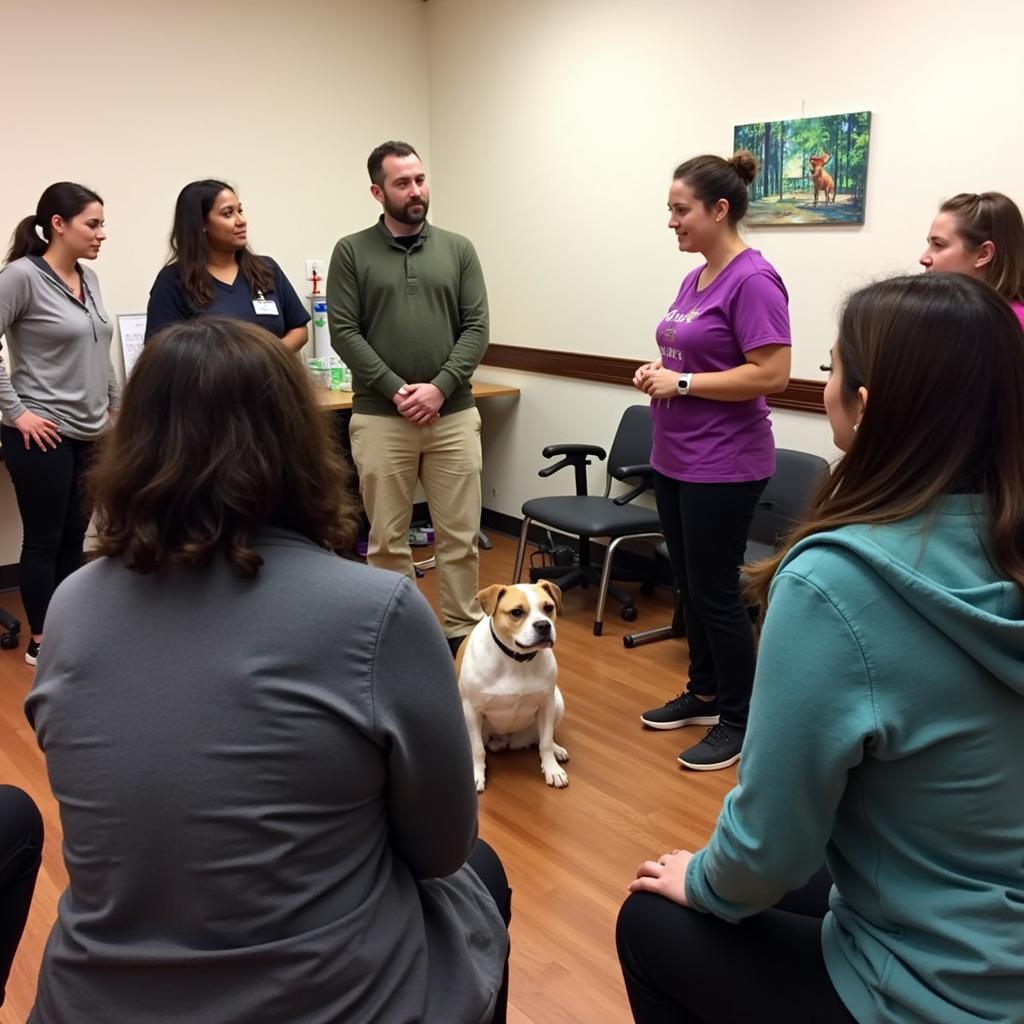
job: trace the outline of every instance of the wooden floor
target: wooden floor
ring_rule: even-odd
[[[625,632],[667,622],[671,612],[666,594],[637,598],[641,616],[635,624],[624,623],[612,606],[602,638],[591,635],[594,590],[568,592],[558,628],[557,654],[567,711],[557,738],[570,752],[568,789],[556,791],[543,784],[536,750],[488,755],[488,786],[480,801],[481,833],[502,856],[514,891],[509,1022],[513,1024],[612,1024],[630,1020],[614,949],[614,922],[627,885],[639,861],[674,848],[697,848],[710,833],[725,793],[735,782],[735,768],[708,774],[680,770],[674,756],[702,734],[700,729],[666,732],[644,731],[638,720],[639,711],[665,700],[681,689],[687,654],[685,641],[669,640],[627,651],[620,640]],[[24,643],[18,651],[0,651],[0,781],[19,785],[33,795],[43,810],[48,835],[33,907],[0,1014],[0,1024],[22,1024],[31,1006],[39,961],[66,877],[61,859],[59,818],[47,784],[42,757],[22,712],[22,702],[32,682],[32,671],[23,663]],[[482,553],[481,586],[508,580],[513,562],[513,541],[496,535],[494,550]],[[420,585],[436,608],[435,573],[429,571]],[[0,604],[21,615],[17,593],[0,594]]]

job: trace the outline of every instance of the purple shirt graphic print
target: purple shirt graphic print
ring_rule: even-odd
[[[779,275],[757,250],[747,249],[737,255],[705,289],[697,291],[697,283],[704,264],[686,275],[675,300],[656,328],[656,339],[664,367],[683,374],[722,371],[744,364],[746,352],[765,345],[791,345],[787,292]],[[759,480],[771,476],[775,467],[774,442],[767,403],[764,397],[738,402],[703,399],[690,395],[652,401],[653,441],[651,463],[664,476],[687,482],[721,483]]]

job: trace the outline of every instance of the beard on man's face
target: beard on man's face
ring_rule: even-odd
[[[417,199],[412,199],[401,205],[392,203],[390,199],[385,196],[385,211],[397,222],[412,226],[422,224],[426,219],[429,203],[425,196]]]

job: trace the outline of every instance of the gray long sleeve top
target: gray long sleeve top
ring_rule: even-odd
[[[8,427],[27,410],[55,421],[61,434],[84,441],[96,438],[107,425],[109,408],[118,406],[120,391],[109,354],[113,329],[103,305],[97,278],[92,269],[79,265],[83,284],[84,302],[72,295],[40,257],[23,257],[0,269],[0,332],[14,356],[14,368],[8,373],[0,354],[0,413]]]
[[[47,616],[47,637],[26,711],[45,753],[50,781],[60,807],[69,880],[42,964],[33,1022],[256,1024],[476,1024],[490,1019],[507,949],[505,928],[484,886],[464,861],[476,837],[477,809],[470,754],[450,653],[427,603],[404,577],[343,560],[290,531],[267,531],[255,547],[266,561],[255,581],[242,580],[228,565],[143,576],[105,558],[89,564],[59,586]]]

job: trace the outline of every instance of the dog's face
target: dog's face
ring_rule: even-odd
[[[556,619],[561,606],[561,591],[553,582],[542,581],[536,584],[495,585],[479,592],[478,599],[485,613],[490,616],[495,633],[511,649],[524,653],[553,647],[556,639]]]
[[[820,172],[830,158],[830,154],[825,154],[822,156],[810,157],[809,160],[812,176]]]

